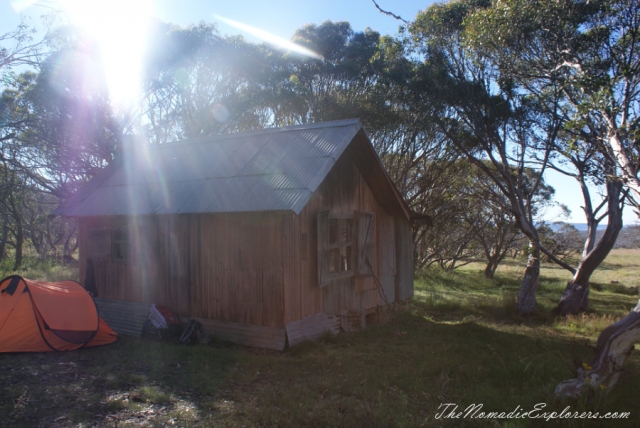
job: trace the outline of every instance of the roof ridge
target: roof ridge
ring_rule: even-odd
[[[150,147],[165,148],[175,147],[187,144],[202,144],[240,138],[245,138],[253,136],[305,130],[344,127],[358,124],[362,125],[359,118],[347,119],[316,123],[293,125],[282,127],[275,127],[256,130],[216,135],[191,139],[181,140],[158,144],[150,145]]]

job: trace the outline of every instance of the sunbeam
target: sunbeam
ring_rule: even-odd
[[[226,24],[250,34],[263,40],[268,43],[283,49],[288,50],[313,58],[320,60],[324,59],[321,55],[309,49],[268,32],[249,25],[245,24],[214,14],[214,18]]]
[[[147,41],[148,31],[148,24],[153,8],[151,0],[130,1],[126,0],[58,0],[75,25],[82,29],[99,46],[104,70],[112,101],[115,107],[124,107],[135,101],[140,92],[140,86],[143,56]]]
[[[13,9],[16,13],[20,13],[22,12],[31,6],[35,4],[36,4],[37,0],[22,0],[18,1],[14,1],[10,3]]]

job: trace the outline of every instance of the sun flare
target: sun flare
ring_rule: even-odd
[[[99,47],[104,71],[113,104],[117,108],[123,108],[134,102],[140,94],[143,56],[147,44],[149,20],[153,12],[152,0],[58,0],[74,24],[83,30]]]
[[[280,37],[268,32],[243,23],[239,22],[217,15],[213,15],[215,19],[254,36],[265,41],[266,42],[280,48],[301,54],[319,60],[323,60],[323,56],[309,49]]]

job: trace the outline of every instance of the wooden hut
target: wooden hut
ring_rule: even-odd
[[[290,344],[330,331],[349,330],[376,316],[382,307],[413,297],[413,251],[409,212],[375,152],[358,119],[271,129],[151,146],[143,144],[126,148],[118,161],[104,170],[54,212],[79,219],[80,279],[86,283],[88,278],[98,295],[97,303],[105,320],[122,333],[130,332],[135,317],[143,320],[149,303],[163,304],[181,316],[197,318],[209,331],[224,339],[253,346],[283,349],[287,338]]]

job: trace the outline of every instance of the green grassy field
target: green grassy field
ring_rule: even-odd
[[[495,280],[483,279],[480,265],[468,265],[453,274],[431,269],[417,277],[415,299],[396,310],[390,323],[370,325],[365,331],[305,343],[281,353],[246,348],[214,341],[211,345],[193,347],[122,337],[114,345],[65,353],[21,354],[0,354],[0,418],[5,426],[289,426],[293,427],[482,426],[526,427],[530,426],[621,427],[640,426],[640,411],[637,407],[637,385],[640,380],[640,358],[636,352],[628,359],[625,372],[616,388],[574,401],[555,401],[551,393],[559,382],[574,376],[576,368],[590,361],[599,330],[625,315],[638,302],[637,288],[640,283],[640,250],[616,250],[594,277],[590,314],[558,319],[551,314],[569,274],[545,264],[539,291],[540,312],[524,319],[515,312],[515,300],[523,267],[520,261],[510,261],[500,268]],[[522,413],[544,402],[546,412],[570,406],[571,411],[630,412],[630,418],[617,420],[457,419],[436,418],[441,403],[456,403],[461,411],[472,404],[483,404],[483,411],[509,412],[519,407]]]

